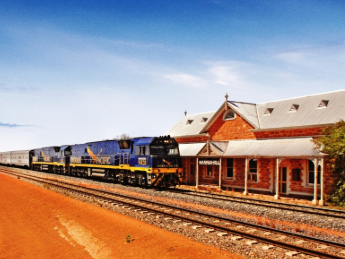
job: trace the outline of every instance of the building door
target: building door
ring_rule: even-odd
[[[281,193],[286,194],[287,188],[287,167],[280,167],[279,170],[279,193]]]
[[[195,185],[196,181],[196,167],[195,163],[191,163],[190,166],[190,177],[189,182],[191,185]]]

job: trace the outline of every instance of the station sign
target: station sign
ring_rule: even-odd
[[[218,159],[203,159],[199,160],[199,165],[218,165],[219,167],[220,163],[220,160]]]

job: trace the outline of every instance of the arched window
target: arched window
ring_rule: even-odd
[[[313,162],[309,158],[308,171],[308,184],[309,184],[313,185],[315,181],[315,166]],[[318,173],[317,180],[317,184],[320,184],[321,180],[321,167],[319,164],[317,167]]]
[[[234,120],[236,117],[236,113],[231,109],[229,110],[228,110],[224,113],[223,118],[224,121],[229,120]]]

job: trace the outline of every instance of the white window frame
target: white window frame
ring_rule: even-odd
[[[234,158],[226,158],[226,175],[225,179],[228,180],[234,180],[235,171],[234,170]],[[228,174],[228,169],[230,168],[232,168],[232,177],[229,177]],[[230,167],[228,164],[228,159],[232,159],[232,166]]]
[[[230,109],[226,111],[223,116],[223,121],[235,120],[236,118],[236,112],[234,110]],[[233,117],[229,118],[227,118],[227,117],[229,113],[233,113]]]
[[[315,167],[318,171],[318,181],[319,179],[321,183],[321,181],[320,177],[321,178],[320,174],[321,166],[317,164],[316,166],[313,161],[309,159],[308,160],[307,168],[308,168],[306,176],[307,177],[306,182],[307,186],[312,187],[315,185]],[[314,183],[310,183],[309,181],[310,177],[310,172],[312,172],[309,167],[311,162],[314,166],[313,176],[312,179],[314,179]],[[320,186],[320,183],[317,183],[317,186]],[[320,167],[320,171],[319,169]]]
[[[248,164],[248,182],[250,182],[257,183],[259,178],[258,173],[258,161],[253,159],[251,159]],[[256,167],[255,169],[256,173],[250,171],[254,169],[255,168],[251,168],[250,165],[251,161],[256,162]],[[251,178],[255,178],[254,175],[255,177],[256,175],[256,180],[255,180]]]

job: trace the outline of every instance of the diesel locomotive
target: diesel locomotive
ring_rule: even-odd
[[[144,137],[119,140],[111,140],[92,142],[82,144],[58,146],[47,147],[30,150],[7,152],[0,152],[0,164],[28,166],[33,170],[44,171],[51,173],[68,175],[82,177],[97,177],[125,184],[153,187],[167,187],[179,184],[179,176],[182,172],[182,162],[177,141],[169,136],[164,136],[160,137]],[[21,162],[18,165],[18,156]]]

